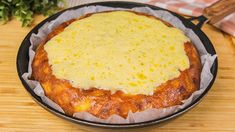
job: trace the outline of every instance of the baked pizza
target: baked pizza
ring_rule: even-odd
[[[89,14],[77,19],[73,19],[63,23],[55,28],[37,48],[32,65],[32,79],[39,81],[45,92],[45,95],[60,106],[64,110],[67,115],[72,115],[77,112],[87,112],[99,118],[106,119],[114,114],[119,115],[125,119],[130,111],[137,112],[152,108],[166,108],[172,106],[179,105],[195,91],[199,89],[201,66],[200,59],[197,51],[190,39],[185,36],[183,32],[164,21],[149,15],[128,11],[111,11]]]

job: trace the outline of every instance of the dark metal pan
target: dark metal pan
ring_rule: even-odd
[[[29,51],[30,41],[29,39],[32,33],[37,33],[39,28],[44,24],[49,21],[56,19],[59,15],[67,10],[75,9],[80,8],[85,6],[98,5],[121,8],[128,8],[126,9],[137,7],[146,7],[146,6],[153,9],[154,10],[164,10],[164,9],[154,6],[146,4],[137,3],[131,2],[122,2],[118,1],[120,2],[103,2],[87,4],[74,7],[64,10],[53,15],[43,21],[31,30],[25,38],[22,43],[19,49],[16,62],[17,67],[18,75],[28,93],[32,96],[35,101],[47,110],[58,116],[68,120],[76,123],[94,126],[104,127],[111,128],[127,128],[145,126],[154,124],[158,124],[162,122],[167,121],[181,115],[187,111],[192,108],[202,100],[202,99],[211,88],[215,80],[217,72],[218,64],[218,60],[216,59],[213,65],[210,70],[214,77],[213,79],[202,95],[185,108],[180,110],[177,112],[162,118],[144,122],[137,123],[123,124],[112,124],[102,123],[90,121],[85,120],[72,117],[60,112],[46,104],[42,101],[40,97],[35,94],[34,92],[23,79],[22,76],[23,73],[27,72],[28,68],[29,56]],[[180,19],[186,27],[192,29],[200,39],[204,45],[208,53],[212,55],[216,54],[215,50],[211,42],[206,35],[202,32],[200,28],[205,21],[207,20],[205,17],[201,16],[196,18],[188,19],[185,18],[175,13],[171,12],[172,14]],[[200,22],[196,25],[195,25],[190,21],[196,19]]]

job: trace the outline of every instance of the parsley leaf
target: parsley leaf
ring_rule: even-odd
[[[58,4],[59,2],[63,2],[63,0],[1,0],[0,3],[0,22],[5,23],[9,21],[12,16],[17,18],[18,20],[22,22],[22,25],[23,27],[28,26],[32,23],[33,19],[33,15],[36,14],[50,15],[54,13],[59,10]]]

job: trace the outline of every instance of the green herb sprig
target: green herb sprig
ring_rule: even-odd
[[[63,0],[0,0],[0,21],[1,23],[5,23],[9,21],[12,17],[16,17],[18,20],[22,22],[22,25],[23,27],[28,26],[32,23],[33,19],[33,15],[36,14],[50,15],[59,10],[58,4],[59,2],[63,2]]]

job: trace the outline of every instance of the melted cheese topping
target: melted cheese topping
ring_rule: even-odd
[[[184,43],[190,40],[179,30],[173,27],[169,27],[159,20],[141,15],[125,11],[116,11],[114,12],[98,13],[72,23],[61,32],[46,43],[45,47],[53,73],[57,78],[62,79],[69,80],[74,87],[78,87],[84,89],[88,89],[92,87],[100,89],[110,90],[113,92],[120,90],[128,94],[139,94],[152,95],[157,86],[171,79],[178,77],[181,71],[189,68],[189,61],[184,49]]]

